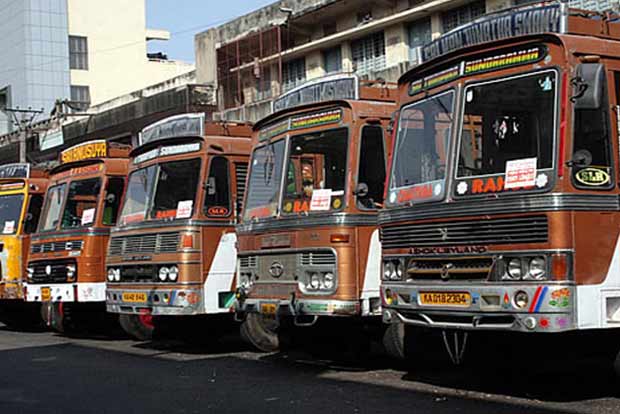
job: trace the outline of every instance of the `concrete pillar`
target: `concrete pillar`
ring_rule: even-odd
[[[306,79],[308,80],[324,76],[326,72],[324,66],[322,53],[319,49],[319,51],[313,51],[306,56]]]
[[[384,32],[386,44],[386,67],[390,67],[398,65],[399,63],[407,61],[409,53],[407,41],[407,33],[405,24],[399,24],[385,28]]]

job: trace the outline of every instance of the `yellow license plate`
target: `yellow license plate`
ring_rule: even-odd
[[[42,289],[41,287],[41,301],[45,302],[49,302],[51,299],[51,288],[47,287],[43,287]]]
[[[277,310],[277,304],[273,303],[263,303],[260,308],[262,314],[271,315],[275,315]]]
[[[122,294],[122,298],[123,302],[142,303],[146,303],[147,301],[147,294],[145,293],[130,292],[126,292]]]
[[[471,303],[471,294],[464,292],[420,292],[420,302],[422,305],[443,306],[468,307]]]

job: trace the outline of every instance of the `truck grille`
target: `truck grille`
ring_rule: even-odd
[[[31,246],[31,253],[43,253],[47,252],[68,251],[75,251],[83,249],[83,240],[74,240],[72,241],[67,241],[49,242],[33,244]]]
[[[300,258],[302,266],[313,266],[332,265],[336,265],[336,259],[335,255],[331,252],[309,252],[305,253],[302,253]]]
[[[125,266],[121,267],[121,283],[150,283],[157,282],[158,268],[154,265],[138,265],[134,266]]]
[[[487,280],[493,267],[493,259],[490,257],[453,257],[451,258],[414,258],[409,261],[407,267],[407,278],[415,280],[437,280],[441,279],[450,280]]]
[[[178,232],[165,233],[130,236],[117,236],[110,239],[108,255],[112,256],[130,254],[155,253],[161,253],[176,252],[178,248],[180,236]]]
[[[74,265],[77,263],[73,260],[56,260],[52,262],[38,262],[30,263],[29,266],[33,271],[32,276],[29,282],[33,284],[62,283],[67,283],[67,265],[71,264]],[[49,276],[47,271],[48,266],[50,271]]]
[[[483,219],[422,224],[416,224],[384,227],[381,231],[382,244],[384,248],[405,248],[423,246],[474,245],[510,244],[519,243],[543,243],[548,241],[548,221],[546,216],[532,216],[495,219]]]

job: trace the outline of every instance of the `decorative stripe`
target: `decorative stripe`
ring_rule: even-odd
[[[542,291],[539,297],[538,303],[536,305],[535,309],[535,313],[538,313],[543,303],[549,287],[545,286],[542,289]]]
[[[530,313],[533,313],[537,307],[538,300],[539,300],[542,289],[542,288],[543,287],[539,286],[536,291],[532,302],[530,307],[529,310]]]

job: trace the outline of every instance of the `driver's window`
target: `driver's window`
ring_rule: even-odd
[[[573,182],[576,187],[586,189],[608,189],[613,187],[612,170],[612,164],[613,160],[612,153],[609,106],[607,96],[605,96],[599,109],[574,109],[574,133],[573,160],[577,160],[572,167]]]
[[[373,209],[380,208],[383,203],[384,188],[386,176],[384,147],[383,136],[383,129],[379,126],[365,126],[362,130],[357,187],[357,207],[363,209]]]
[[[123,194],[126,179],[118,177],[108,178],[108,183],[106,191],[106,196],[104,204],[103,217],[102,221],[104,225],[111,226],[115,225],[118,217],[121,198]]]
[[[44,199],[43,195],[39,194],[34,194],[29,196],[29,202],[27,214],[25,219],[24,228],[24,233],[29,234],[34,233],[36,230],[42,208],[43,203]]]
[[[230,197],[229,160],[219,156],[212,158],[207,181],[205,188],[206,189],[205,198],[205,212],[207,216],[216,217],[225,217],[230,215]]]

